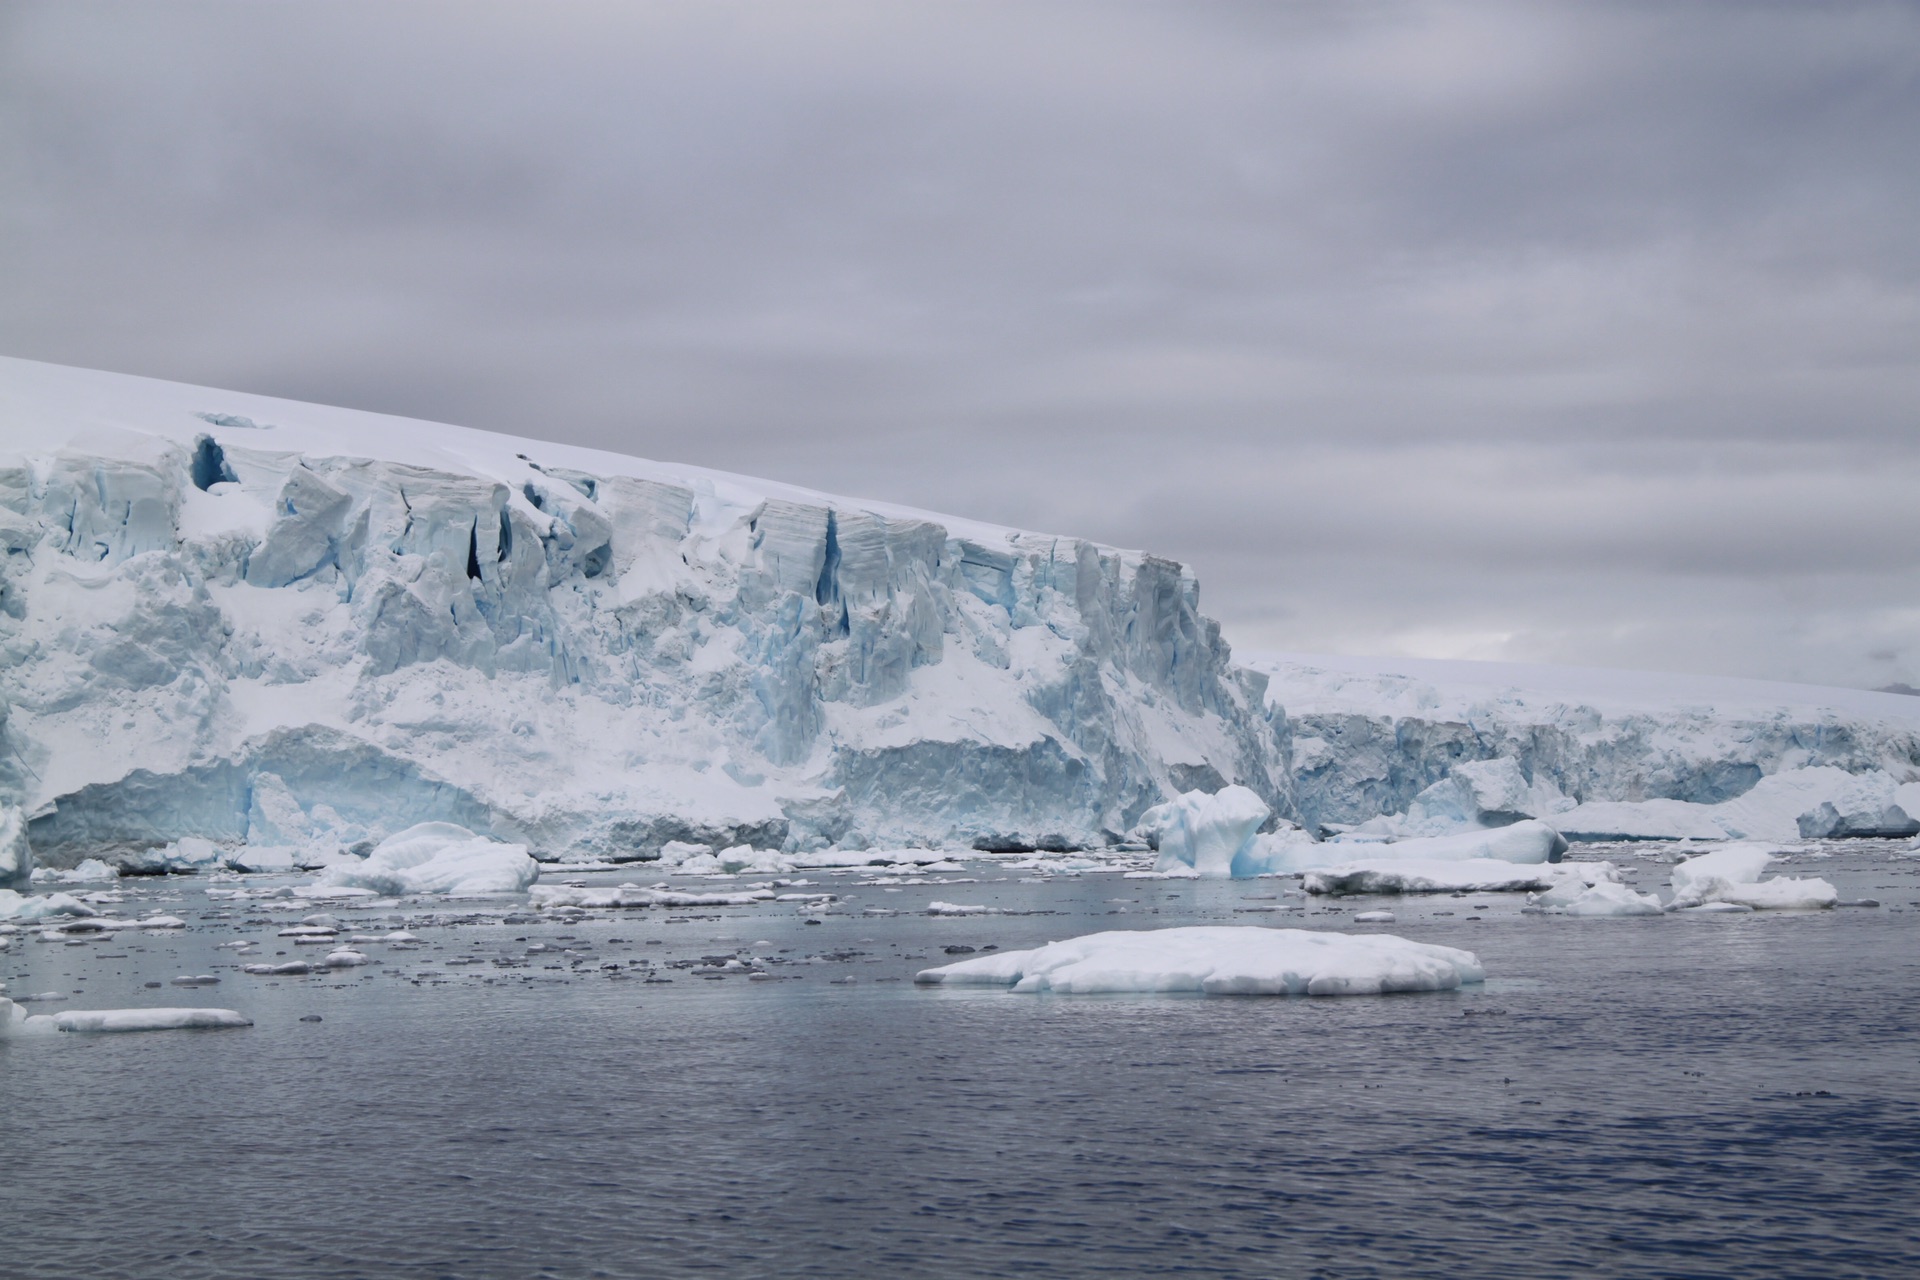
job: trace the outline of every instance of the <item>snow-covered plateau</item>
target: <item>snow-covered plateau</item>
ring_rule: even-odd
[[[1757,682],[1461,663],[1234,655],[1200,607],[1195,575],[1169,559],[700,469],[407,419],[23,361],[0,359],[0,888],[24,889],[34,862],[65,871],[97,858],[126,870],[320,870],[344,889],[375,875],[381,892],[524,888],[536,862],[602,863],[657,858],[692,869],[782,871],[829,850],[1094,850],[1160,844],[1159,875],[1295,873],[1370,856],[1435,858],[1435,850],[1346,847],[1514,829],[1508,862],[1558,856],[1560,839],[1791,840],[1920,832],[1920,698]],[[439,842],[361,864],[386,841],[430,822]]]

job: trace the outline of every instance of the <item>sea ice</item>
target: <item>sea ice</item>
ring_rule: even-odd
[[[1003,985],[1019,992],[1105,993],[1126,992],[1201,992],[1212,994],[1340,996],[1451,989],[1483,980],[1484,971],[1473,953],[1382,934],[1352,935],[1328,932],[1236,926],[1194,926],[1158,930],[1101,932],[1029,950],[995,953],[920,972],[915,982],[928,985]]]
[[[421,894],[447,894],[466,895],[516,893],[526,890],[539,876],[539,865],[528,855],[526,846],[495,841],[450,822],[420,823],[383,840],[364,860],[339,862],[325,869],[313,883],[316,888],[355,888],[388,895]]]

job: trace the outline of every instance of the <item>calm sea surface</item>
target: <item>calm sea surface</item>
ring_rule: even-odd
[[[1893,845],[1857,843],[1777,869],[1824,877],[1883,908],[1712,918],[1571,920],[1522,915],[1518,895],[1398,900],[1394,934],[1476,950],[1491,978],[1468,992],[1340,1000],[1049,996],[915,988],[910,977],[956,946],[1022,947],[1096,930],[1217,922],[1335,929],[1374,898],[1270,914],[1283,882],[1163,883],[1096,874],[1024,884],[1002,864],[972,864],[978,883],[856,885],[873,873],[805,877],[848,898],[814,926],[791,903],[703,912],[598,912],[577,923],[499,921],[502,902],[333,910],[352,927],[411,927],[422,949],[363,948],[381,963],[330,977],[271,979],[241,975],[218,943],[251,936],[266,960],[317,957],[275,935],[298,915],[208,900],[199,880],[125,881],[140,897],[119,908],[172,910],[192,928],[67,946],[18,935],[0,962],[11,995],[64,992],[34,1011],[161,1004],[236,1007],[257,1021],[249,1031],[20,1039],[0,1043],[1,1272],[10,1277],[1331,1276],[1912,1276],[1920,1271],[1920,862]],[[684,962],[736,954],[763,957],[779,981],[693,975]],[[949,919],[920,915],[934,898],[1032,913]],[[207,990],[145,987],[190,972],[223,977]],[[1642,889],[1664,884],[1666,868],[1627,854]]]

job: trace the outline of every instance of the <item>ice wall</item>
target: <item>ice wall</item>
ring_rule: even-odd
[[[1259,675],[1234,669],[1217,625],[1200,614],[1197,581],[1178,563],[1077,540],[988,527],[736,477],[443,426],[17,361],[0,364],[0,802],[24,808],[37,855],[59,866],[102,851],[129,854],[185,837],[313,851],[361,848],[419,821],[450,821],[553,857],[641,857],[671,840],[787,847],[915,843],[1071,847],[1117,839],[1148,807],[1189,788],[1244,784],[1283,813],[1292,809]]]
[[[1458,662],[1241,655],[1249,667],[1268,677],[1267,708],[1302,821],[1310,827],[1368,824],[1404,835],[1437,834],[1467,825],[1496,826],[1528,817],[1583,822],[1603,804],[1655,802],[1701,807],[1679,811],[1715,838],[1727,838],[1706,810],[1736,809],[1763,779],[1813,779],[1831,785],[1782,811],[1785,835],[1900,834],[1910,818],[1896,803],[1920,777],[1920,699],[1860,691],[1698,677]],[[1665,816],[1646,831],[1680,830]]]

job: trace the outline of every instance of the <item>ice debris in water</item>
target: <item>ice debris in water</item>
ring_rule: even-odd
[[[1310,894],[1489,892],[1514,892],[1549,889],[1562,881],[1557,868],[1545,865],[1522,865],[1491,859],[1444,861],[1419,859],[1360,859],[1305,874],[1301,885]]]
[[[1104,993],[1133,992],[1202,992],[1210,994],[1337,996],[1444,990],[1482,981],[1485,973],[1474,953],[1383,934],[1362,935],[1239,926],[1193,926],[1158,930],[1101,932],[1029,950],[995,953],[920,972],[915,981],[924,985],[1002,985],[1019,992]]]
[[[39,896],[28,896],[9,889],[0,889],[0,920],[37,921],[56,916],[91,917],[98,914],[96,910],[72,895],[60,892]]]
[[[95,858],[85,858],[71,869],[61,870],[49,867],[34,868],[32,879],[36,884],[49,882],[70,884],[111,882],[119,878],[118,870],[103,860]]]
[[[729,893],[697,893],[645,888],[629,883],[614,887],[593,887],[535,885],[529,891],[530,906],[547,909],[580,908],[622,908],[750,905],[775,899],[777,895],[769,888]]]
[[[410,827],[382,841],[364,860],[339,862],[325,869],[313,883],[316,888],[357,888],[390,895],[419,894],[500,894],[526,891],[539,876],[539,867],[523,845],[498,842],[451,822],[427,822]]]
[[[929,903],[926,914],[937,916],[968,916],[994,913],[996,909],[985,905],[969,904],[959,904],[935,900]]]
[[[1831,907],[1839,900],[1835,887],[1824,879],[1776,877],[1762,881],[1762,872],[1774,860],[1775,850],[1760,844],[1732,844],[1674,865],[1670,876],[1674,894],[1670,909],[1696,908],[1714,903],[1759,910],[1776,909],[1814,909]]]

